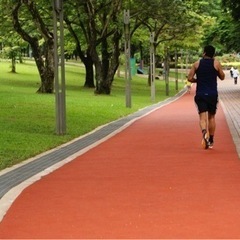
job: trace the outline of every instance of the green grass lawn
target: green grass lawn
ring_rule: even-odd
[[[147,84],[147,79],[139,76],[134,76],[131,82],[132,108],[127,108],[125,102],[125,83],[124,74],[114,80],[111,95],[94,95],[94,89],[89,89],[83,88],[85,74],[84,73],[84,67],[66,64],[66,116],[67,132],[65,136],[57,136],[55,129],[56,122],[55,117],[55,94],[37,94],[36,92],[40,85],[40,79],[34,62],[27,62],[23,64],[17,64],[17,73],[10,73],[10,63],[2,61],[0,63],[0,100],[1,104],[0,111],[0,169],[6,168],[66,142],[89,132],[99,126],[127,115],[153,103],[151,100],[150,88]],[[156,103],[170,97],[165,95],[165,82],[162,80],[156,80]],[[176,95],[175,85],[175,81],[170,81],[170,96]],[[182,81],[179,81],[179,90],[183,87]]]

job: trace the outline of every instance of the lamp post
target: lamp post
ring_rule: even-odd
[[[165,78],[166,92],[166,96],[169,96],[169,47],[165,47],[165,57],[164,66]]]
[[[177,48],[175,48],[175,88],[177,92],[178,90],[178,57]]]
[[[125,72],[126,90],[126,107],[132,108],[131,107],[131,75],[130,56],[130,11],[128,10],[124,10],[124,24],[125,42]]]
[[[64,135],[66,132],[66,112],[65,89],[65,68],[64,47],[64,43],[63,20],[63,0],[53,0],[53,11],[54,33],[54,75],[55,83],[54,88],[55,86],[55,96],[56,124],[56,133],[59,135]],[[58,50],[60,49],[60,55],[58,51]]]
[[[155,52],[154,43],[155,33],[153,32],[151,33],[150,34],[150,75],[151,91],[151,100],[154,101],[155,99]]]
[[[182,48],[181,51],[181,79],[182,83],[184,79],[183,76],[183,62],[184,64],[183,60],[184,56],[184,52]]]

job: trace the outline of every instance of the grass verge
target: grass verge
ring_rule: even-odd
[[[28,62],[17,65],[17,74],[10,73],[10,63],[1,61],[0,64],[1,73],[0,80],[0,100],[1,104],[0,111],[0,170],[11,166],[36,155],[60,145],[89,132],[97,127],[127,115],[153,103],[151,100],[150,88],[147,84],[147,79],[141,76],[134,76],[131,82],[132,108],[126,108],[125,103],[125,82],[124,75],[115,79],[113,83],[111,95],[94,95],[94,89],[87,89],[83,87],[85,74],[83,66],[66,65],[66,113],[67,133],[63,136],[56,135],[55,130],[56,121],[55,118],[55,94],[37,94],[36,92],[40,84],[40,79],[35,64]],[[175,85],[175,81],[170,81],[170,94],[166,97],[165,84],[164,80],[156,80],[156,97],[155,102],[161,101],[176,94]],[[179,90],[183,87],[184,83],[179,80]]]

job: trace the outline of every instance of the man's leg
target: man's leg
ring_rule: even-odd
[[[202,131],[205,130],[209,129],[208,128],[208,113],[206,112],[201,112],[203,113],[199,113],[199,121],[200,127]]]
[[[209,133],[210,135],[214,135],[216,127],[215,116],[215,114],[213,114],[209,113],[208,116],[208,127]]]
[[[209,145],[208,140],[208,113],[206,112],[201,112],[203,113],[199,113],[199,122],[202,133],[203,138],[202,139],[202,147],[205,149],[207,149]]]
[[[214,138],[215,131],[216,127],[215,116],[215,114],[213,114],[209,113],[208,116],[208,123],[209,139],[209,143],[211,148],[213,146]]]
[[[200,128],[202,132],[202,147],[205,149],[209,148],[208,147],[208,111],[207,113],[208,106],[206,100],[207,99],[201,96],[197,96],[196,94],[195,98],[195,102],[198,108],[199,118],[199,122]]]

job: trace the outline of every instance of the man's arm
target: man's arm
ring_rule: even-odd
[[[218,77],[222,80],[226,79],[225,78],[225,73],[224,73],[221,65],[219,61],[215,60],[214,62],[214,66],[215,68],[218,72]]]
[[[193,83],[197,82],[197,79],[195,78],[194,77],[199,64],[199,62],[195,62],[192,66],[189,72],[188,77],[188,81]]]

